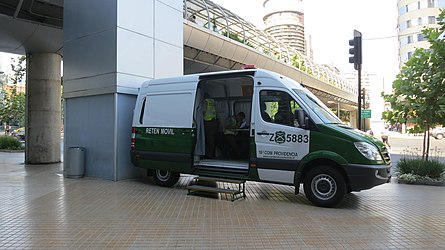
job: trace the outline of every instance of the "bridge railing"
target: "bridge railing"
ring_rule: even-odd
[[[228,10],[208,0],[184,0],[184,18],[186,19],[238,42],[242,43],[259,51],[291,65],[325,82],[342,90],[355,94],[357,94],[357,88],[358,87],[343,79],[331,69],[328,67],[316,64],[313,60],[305,55],[280,41],[254,25]]]

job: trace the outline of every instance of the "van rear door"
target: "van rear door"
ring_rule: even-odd
[[[146,93],[139,102],[142,106],[136,109],[141,113],[136,115],[133,122],[134,142],[132,153],[140,167],[186,173],[191,171],[193,153],[195,142],[195,130],[193,127],[193,111],[195,99],[195,89],[193,88],[189,91],[166,91],[160,92],[147,90]]]

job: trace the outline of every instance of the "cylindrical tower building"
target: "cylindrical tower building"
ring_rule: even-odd
[[[304,24],[304,13],[302,0],[264,0],[263,5],[266,14],[263,19],[266,26],[265,31],[279,40],[306,55]]]
[[[413,54],[416,48],[429,48],[429,44],[421,31],[426,27],[436,27],[438,26],[436,18],[437,18],[440,12],[439,8],[445,8],[445,0],[398,0],[398,29],[399,51],[399,65],[401,69],[404,64]]]

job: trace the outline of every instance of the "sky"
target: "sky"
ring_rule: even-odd
[[[349,40],[353,38],[353,30],[356,29],[362,33],[363,62],[362,67],[363,71],[385,78],[385,82],[392,82],[398,72],[398,56],[397,23],[398,13],[397,0],[303,0],[305,15],[305,32],[311,35],[315,62],[322,64],[326,63],[337,67],[343,72],[354,71],[353,65],[349,63]],[[212,0],[216,3],[230,10],[260,28],[264,28],[263,20],[264,12],[262,5],[263,0]]]
[[[0,51],[0,72],[2,72],[6,74],[11,74],[12,72],[12,70],[10,66],[11,62],[11,60],[14,56],[15,59],[17,56],[17,55],[6,53],[1,53]]]

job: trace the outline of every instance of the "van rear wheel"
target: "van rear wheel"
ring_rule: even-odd
[[[173,172],[165,170],[155,170],[153,176],[155,183],[160,186],[166,187],[170,187],[176,184],[180,177],[180,173],[176,172]]]
[[[343,199],[347,191],[345,180],[341,173],[340,173],[335,169],[331,167],[327,166],[318,166],[309,170],[306,174],[304,180],[304,191],[307,198],[314,204],[318,206],[325,207],[333,207],[340,203]]]

